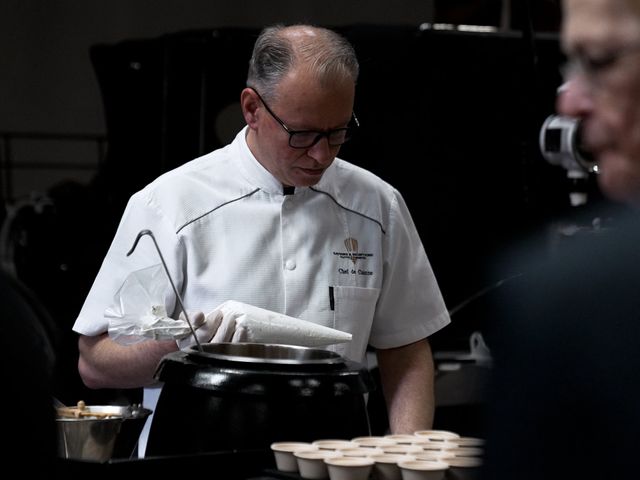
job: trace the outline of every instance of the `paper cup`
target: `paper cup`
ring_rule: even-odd
[[[402,475],[398,463],[404,461],[415,460],[415,458],[409,455],[395,454],[379,454],[368,457],[375,462],[372,471],[372,478],[375,480],[402,480]]]
[[[331,450],[321,450],[305,450],[293,452],[297,462],[298,471],[301,478],[314,480],[325,479],[329,477],[327,466],[324,461],[325,459],[338,457],[342,456],[339,452]]]
[[[347,440],[335,439],[323,439],[312,442],[312,444],[320,449],[327,450],[337,450],[341,449],[358,447],[358,445],[352,442]]]
[[[433,461],[447,461],[442,459],[442,451],[426,451],[428,452],[419,453],[412,455],[414,456],[416,460]],[[450,456],[453,457],[453,455]]]
[[[402,480],[444,480],[447,471],[449,467],[447,463],[436,461],[412,460],[398,463],[402,476]]]
[[[338,457],[334,458],[328,458],[324,460],[327,465],[330,480],[367,480],[372,470],[374,463],[373,459],[361,457]]]
[[[410,455],[422,453],[425,451],[420,447],[422,446],[415,445],[399,444],[401,445],[395,445],[382,447],[383,452],[389,454],[410,454]]]
[[[276,442],[271,444],[270,448],[273,451],[277,469],[284,472],[297,472],[298,468],[297,461],[293,452],[305,450],[316,450],[318,448],[307,442]]]
[[[430,440],[425,437],[421,440],[412,444],[412,445],[419,446],[426,452],[442,452],[450,449],[457,448],[457,444],[450,443],[443,441],[438,441]]]
[[[352,448],[346,448],[342,449],[342,448],[338,450],[343,456],[348,457],[367,457],[378,454],[382,454],[385,452],[381,448],[373,447],[354,447]]]
[[[457,457],[481,457],[483,454],[483,449],[476,447],[462,447],[447,450],[446,451],[452,454]]]
[[[450,439],[449,442],[457,444],[460,447],[483,447],[485,444],[485,440],[481,438],[475,437],[460,437],[458,438]]]
[[[392,440],[398,444],[411,444],[414,440],[415,442],[416,437],[415,435],[407,434],[392,434],[388,435],[385,435],[384,438],[387,438]]]
[[[480,472],[482,464],[481,458],[477,457],[456,457],[446,460],[449,465],[449,469],[447,473],[447,477],[452,480],[477,480],[480,476]]]
[[[381,436],[360,436],[352,439],[352,443],[353,442],[362,447],[376,447],[381,448],[389,446],[398,445],[395,441],[385,437]]]
[[[460,438],[460,435],[454,432],[445,430],[419,430],[414,432],[415,436],[427,438],[434,441],[444,441],[449,439],[453,439]]]

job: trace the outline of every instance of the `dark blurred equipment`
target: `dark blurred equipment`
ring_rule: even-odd
[[[188,351],[178,351],[165,356],[158,367],[156,378],[164,382],[152,423],[146,455],[156,456],[232,450],[267,449],[275,441],[311,441],[329,438],[352,438],[370,434],[364,394],[373,389],[373,383],[366,368],[327,350],[286,345],[247,343],[202,344],[203,353],[193,347]]]
[[[522,0],[434,0],[434,21],[439,23],[484,25],[498,27],[504,30],[520,30],[530,22],[536,31],[553,32],[558,31],[561,21],[561,0],[536,0],[528,3]]]
[[[587,201],[589,190],[589,175],[598,173],[598,167],[591,153],[583,147],[582,140],[581,123],[578,119],[556,115],[550,115],[544,122],[541,127],[539,140],[541,152],[546,160],[552,165],[559,166],[565,169],[569,185],[569,198],[572,206],[584,205]]]
[[[245,82],[249,58],[258,31],[253,29],[222,28],[217,29],[180,32],[151,39],[129,40],[111,45],[96,45],[91,48],[90,54],[104,100],[109,149],[104,169],[99,173],[99,181],[112,193],[115,203],[123,209],[130,195],[163,173],[207,152],[225,145],[244,124],[239,104],[239,93]]]
[[[546,119],[541,128],[540,133],[540,147],[544,157],[550,164],[561,166],[569,172],[577,172],[585,174],[597,172],[597,166],[592,155],[586,150],[582,144],[581,135],[581,125],[579,120],[569,117],[555,115],[551,115]]]

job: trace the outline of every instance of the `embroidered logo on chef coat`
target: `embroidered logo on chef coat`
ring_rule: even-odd
[[[353,256],[358,254],[358,240],[350,237],[345,239],[344,242],[346,249],[349,254],[352,261],[354,265],[356,264],[357,260],[357,259]]]
[[[356,238],[349,237],[344,240],[345,251],[334,251],[333,255],[345,260],[350,260],[353,264],[353,268],[339,268],[339,273],[344,274],[372,275],[373,272],[367,270],[359,269],[356,270],[356,265],[359,260],[364,260],[374,255],[370,253],[359,252],[359,244]]]

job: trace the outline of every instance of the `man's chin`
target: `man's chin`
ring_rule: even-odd
[[[296,179],[296,186],[303,187],[308,187],[316,185],[322,178],[324,171],[322,171],[315,173],[311,173],[305,170],[302,174],[298,175]]]

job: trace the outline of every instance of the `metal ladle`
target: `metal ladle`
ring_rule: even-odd
[[[150,236],[154,244],[172,288],[187,322],[196,344],[199,351],[203,353],[203,349],[199,340],[198,339],[187,312],[184,306],[182,299],[175,286],[163,256],[155,238],[151,230],[146,229],[140,231],[137,236],[132,247],[126,255],[129,256],[133,253],[141,237],[145,235]]]

